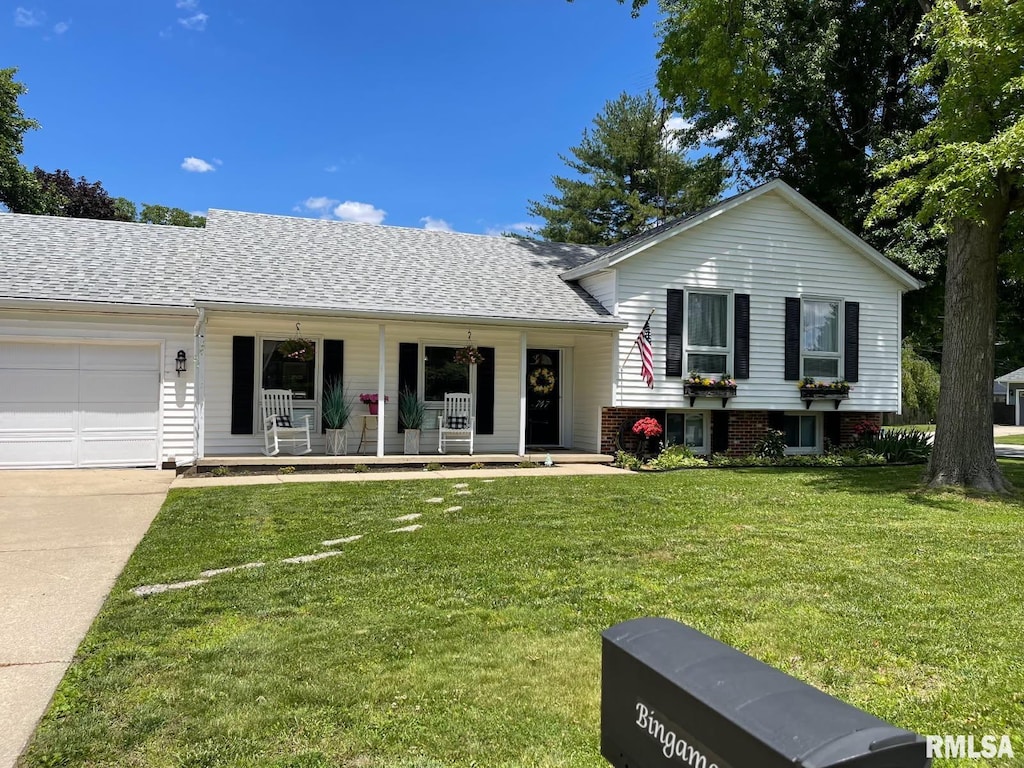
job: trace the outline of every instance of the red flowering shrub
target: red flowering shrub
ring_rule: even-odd
[[[646,417],[636,421],[632,428],[633,433],[649,439],[658,437],[663,434],[663,429],[656,419],[650,417]]]
[[[867,420],[863,420],[852,426],[852,431],[857,441],[866,440],[870,440],[876,437],[880,431],[880,427],[874,422]]]

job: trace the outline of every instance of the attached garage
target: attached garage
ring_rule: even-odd
[[[0,468],[57,468],[154,466],[160,464],[160,432],[161,346],[156,343],[105,343],[55,342],[0,341]]]

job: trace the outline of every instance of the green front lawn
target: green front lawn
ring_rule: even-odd
[[[1016,435],[1007,435],[995,437],[995,442],[999,444],[1011,444],[1020,445],[1024,444],[1024,434],[1018,434]]]
[[[471,495],[455,496],[452,481],[299,484],[175,491],[131,560],[61,686],[24,762],[29,766],[422,766],[604,766],[599,750],[600,631],[618,622],[646,614],[674,617],[899,725],[927,734],[1011,734],[1018,757],[1024,754],[1021,709],[1024,699],[1024,518],[1020,503],[916,492],[920,467],[833,470],[759,469],[600,477],[470,479]],[[194,579],[201,570],[260,560],[267,567],[222,575],[199,587],[141,598],[127,591],[136,585]],[[339,556],[298,566],[274,561],[323,549],[318,542],[362,533]],[[422,512],[419,531],[393,534],[390,517]],[[1024,463],[1006,462],[1003,467],[1018,487],[1024,486]],[[997,765],[966,759],[962,766]]]

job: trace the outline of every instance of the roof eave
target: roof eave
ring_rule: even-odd
[[[216,311],[277,314],[298,314],[327,317],[346,317],[371,320],[432,322],[452,324],[464,324],[470,322],[477,325],[571,329],[576,330],[618,330],[626,327],[627,323],[611,316],[601,319],[588,320],[549,318],[531,319],[508,317],[473,315],[458,315],[434,313],[368,310],[281,305],[196,299],[197,308]]]
[[[113,302],[82,301],[67,299],[43,299],[12,297],[0,297],[0,309],[15,310],[28,310],[111,313],[123,314],[174,315],[188,317],[194,317],[196,313],[195,307],[188,305],[175,305]]]

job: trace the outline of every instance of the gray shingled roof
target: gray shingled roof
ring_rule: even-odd
[[[616,322],[602,306],[579,287],[562,281],[558,274],[592,259],[600,251],[590,247],[547,243],[499,237],[218,210],[210,210],[195,297],[198,302],[248,304],[344,311],[589,323]]]
[[[1003,383],[1014,382],[1020,382],[1024,381],[1024,366],[1001,376],[995,379],[995,382]]]
[[[38,299],[142,305],[191,306],[194,264],[198,258],[203,231],[196,229],[131,223],[2,213],[0,217],[0,298]]]

